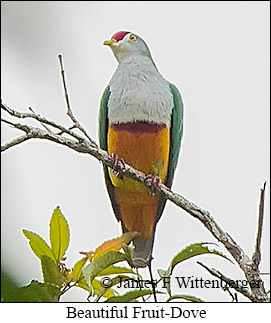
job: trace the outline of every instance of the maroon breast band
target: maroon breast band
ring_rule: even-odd
[[[145,122],[130,122],[128,123],[112,124],[111,127],[113,130],[118,131],[140,132],[158,132],[167,126],[164,124],[160,124]]]

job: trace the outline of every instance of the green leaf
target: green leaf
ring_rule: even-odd
[[[94,290],[94,295],[95,295],[99,294],[102,289],[104,291],[103,294],[104,297],[107,298],[114,296],[114,292],[113,291],[110,287],[105,290],[104,289],[103,285],[99,280],[95,279],[92,282],[93,292]]]
[[[167,270],[159,269],[158,268],[158,273],[161,278],[163,278],[170,277],[175,266],[178,264],[195,256],[198,256],[204,254],[215,254],[220,256],[230,261],[231,262],[232,261],[220,252],[216,250],[212,250],[210,249],[206,246],[204,245],[215,245],[214,243],[202,242],[200,243],[195,243],[190,245],[186,247],[177,254],[172,260]],[[165,280],[165,284],[167,289],[168,294],[171,296],[171,292],[170,279],[169,282]]]
[[[23,234],[29,239],[29,244],[31,248],[35,254],[40,260],[43,255],[47,256],[55,261],[56,261],[54,254],[50,247],[47,244],[40,236],[33,232],[27,230],[23,230]]]
[[[128,245],[123,244],[122,247],[123,250],[126,256],[126,259],[128,263],[132,268],[133,266],[133,248],[128,246]]]
[[[134,278],[129,276],[123,275],[119,275],[113,278],[108,281],[107,282],[108,286],[105,286],[105,283],[102,284],[102,288],[98,291],[97,296],[97,297],[95,300],[95,302],[97,302],[99,301],[101,297],[109,298],[110,297],[114,295],[108,296],[107,296],[106,292],[111,288],[116,285],[120,283],[120,279],[123,282],[129,280],[134,280]]]
[[[122,235],[122,236],[106,241],[99,246],[95,251],[94,254],[94,258],[96,258],[104,254],[109,251],[119,251],[122,247],[122,245],[126,245],[133,239],[139,235],[139,233],[137,232],[127,232]]]
[[[21,287],[16,290],[16,294],[14,293],[10,295],[6,301],[9,302],[58,302],[60,294],[60,292],[58,288],[57,287],[48,285],[49,284],[40,283],[34,280],[32,280],[32,282],[27,286]]]
[[[174,295],[168,298],[166,302],[168,302],[175,299],[182,299],[192,302],[206,302],[197,297],[189,295],[179,294],[181,295]]]
[[[102,283],[99,281],[95,279],[94,278],[92,282],[93,294],[96,295],[100,292],[103,287]],[[79,278],[78,284],[77,286],[89,292],[90,289],[87,283],[85,278],[81,275],[80,280]],[[104,296],[106,298],[108,298],[114,296],[114,291],[110,288],[109,288],[105,291]]]
[[[4,302],[12,302],[13,300],[16,296],[19,288],[18,287],[14,280],[5,272],[1,270],[1,301]]]
[[[195,256],[198,256],[204,254],[214,254],[222,257],[230,261],[232,261],[220,252],[216,250],[211,250],[206,246],[204,245],[213,245],[214,243],[203,242],[201,243],[195,243],[190,245],[186,247],[173,258],[167,271],[168,274],[171,275],[173,270],[176,265]]]
[[[83,269],[83,275],[85,276],[86,280],[87,283],[91,291],[91,285],[92,281],[100,272],[104,270],[108,267],[118,262],[126,260],[126,255],[117,251],[110,251],[106,253],[95,259],[88,265]]]
[[[50,223],[50,236],[51,246],[56,259],[58,263],[61,261],[68,247],[69,243],[69,229],[68,224],[66,220],[62,214],[59,207],[56,207],[56,208],[53,213]]]
[[[77,286],[89,292],[90,290],[89,286],[88,285],[84,276],[82,275],[81,274],[79,281],[78,280],[78,284]]]
[[[97,276],[106,276],[114,274],[117,274],[130,273],[138,276],[138,274],[131,269],[129,268],[117,266],[112,266],[114,265],[110,266],[101,271]]]
[[[51,284],[59,288],[60,288],[64,280],[64,278],[59,269],[58,265],[50,258],[46,256],[42,256],[41,259],[41,263],[43,275],[44,283],[46,283]]]
[[[163,279],[164,283],[165,286],[169,295],[171,296],[171,292],[170,275],[169,270],[165,270],[159,269],[157,270],[159,275],[162,279]]]
[[[71,273],[70,274],[70,280],[74,282],[78,281],[82,272],[82,270],[84,266],[88,259],[89,258],[85,257],[83,258],[76,262],[76,263],[73,268]]]
[[[147,295],[149,295],[153,294],[153,291],[151,290],[145,290],[141,289],[143,290],[136,290],[130,291],[124,294],[125,295],[114,296],[107,299],[106,302],[131,302],[136,301],[137,298],[140,297]]]
[[[21,301],[26,302],[58,302],[58,301],[60,294],[59,288],[46,284],[40,283],[36,281],[32,281],[31,284],[25,287],[20,288],[20,295],[22,299]]]

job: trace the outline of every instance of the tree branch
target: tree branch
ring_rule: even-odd
[[[8,149],[25,141],[30,139],[32,138],[27,135],[27,134],[16,138],[8,143],[2,146],[1,147],[1,151],[4,151]],[[1,121],[10,125],[14,126],[14,123],[11,122],[7,120],[3,119],[1,119]]]
[[[71,130],[70,128],[67,128],[59,124],[55,123],[55,122],[35,113],[22,113],[10,108],[6,104],[2,103],[1,104],[1,109],[2,109],[12,116],[21,119],[27,118],[31,118],[36,120],[40,122],[43,126],[46,124],[61,131],[60,135],[61,134],[65,133],[81,141],[85,139],[79,135]],[[96,147],[98,147],[98,146],[93,139],[90,144]],[[7,121],[3,121],[6,122],[7,124]]]
[[[78,121],[75,117],[72,111],[71,106],[69,101],[69,97],[66,82],[65,77],[65,73],[61,54],[59,54],[58,57],[60,65],[61,71],[62,80],[64,91],[67,108],[67,115],[70,117],[74,124],[74,127],[78,128],[88,139],[91,143],[97,146],[94,140],[89,136],[85,130]]]
[[[257,267],[258,269],[261,259],[261,253],[260,249],[262,233],[263,225],[264,208],[265,190],[266,186],[266,182],[265,182],[262,189],[261,190],[260,199],[259,210],[258,229],[256,241],[255,251],[252,257],[252,259],[254,263]]]

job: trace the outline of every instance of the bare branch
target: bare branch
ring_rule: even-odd
[[[4,151],[8,149],[25,141],[31,139],[31,137],[30,137],[26,134],[27,135],[23,135],[14,139],[8,143],[2,146],[1,147],[1,151]],[[11,122],[7,120],[3,119],[1,119],[1,121],[8,124],[12,126],[14,126],[14,123]]]
[[[258,229],[256,241],[255,251],[252,257],[253,262],[254,262],[258,269],[261,259],[261,253],[260,249],[262,233],[263,226],[264,208],[265,190],[266,186],[266,182],[265,182],[262,189],[261,190],[260,199],[259,210]]]
[[[65,78],[65,73],[62,59],[62,55],[60,53],[58,56],[60,64],[62,80],[64,89],[65,96],[67,107],[67,113],[70,118],[71,118],[74,123],[76,123],[76,120],[74,116],[73,115],[70,105],[68,93]]]
[[[24,124],[19,123],[15,123],[11,121],[1,118],[1,121],[10,125],[14,127],[27,133],[30,131],[31,126]]]
[[[76,133],[70,130],[74,127],[72,126],[71,128],[67,128],[59,124],[57,124],[53,121],[49,120],[46,118],[38,114],[34,113],[25,113],[19,112],[13,109],[12,109],[5,104],[1,103],[1,108],[12,116],[18,118],[22,119],[26,118],[30,118],[34,119],[38,121],[42,124],[46,124],[51,126],[61,131],[59,134],[65,133],[75,138],[80,141],[84,139]],[[97,147],[97,144],[92,139],[92,144]]]
[[[43,127],[49,132],[51,131],[44,123],[40,122]],[[37,116],[37,115],[31,107],[29,107],[29,109],[33,114]]]
[[[65,77],[65,73],[63,63],[62,56],[60,53],[58,56],[60,64],[62,80],[65,96],[67,107],[67,115],[70,117],[74,124],[76,128],[78,128],[88,139],[91,143],[97,146],[97,145],[93,139],[89,136],[85,130],[78,121],[75,117],[71,109],[66,82]]]
[[[4,151],[11,147],[15,146],[20,141],[22,142],[28,139],[43,139],[51,141],[68,147],[78,152],[83,153],[88,153],[92,155],[101,160],[102,157],[98,154],[96,154],[96,151],[90,143],[83,138],[79,141],[64,137],[60,135],[35,127],[24,124],[20,124],[11,122],[1,118],[1,121],[9,124],[16,128],[25,132],[27,139],[24,139],[24,136],[18,137],[1,147],[1,151]]]

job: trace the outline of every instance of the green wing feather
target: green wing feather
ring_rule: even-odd
[[[103,150],[108,151],[108,144],[107,140],[108,128],[108,102],[110,95],[110,86],[107,86],[105,90],[104,91],[101,101],[99,115],[99,140],[100,146]],[[104,175],[107,189],[112,205],[115,215],[119,222],[121,220],[119,211],[118,206],[115,200],[115,196],[114,187],[112,183],[109,175],[109,171],[107,166],[104,166]]]
[[[169,82],[169,87],[171,92],[173,96],[173,101],[174,105],[173,107],[171,119],[170,140],[170,144],[169,159],[167,175],[165,181],[165,185],[169,188],[171,188],[175,171],[177,164],[180,150],[182,134],[183,134],[183,102],[180,94],[176,86],[170,83]],[[163,212],[166,203],[166,199],[161,198],[157,211],[156,219],[156,223],[158,222]]]
[[[172,182],[175,170],[177,165],[179,154],[181,144],[181,140],[183,132],[183,104],[182,100],[181,95],[175,85],[169,84],[170,89],[173,96],[174,107],[173,107],[171,120],[170,143],[169,163],[168,168],[167,177],[165,181],[165,185],[170,188],[172,186]]]
[[[110,86],[107,86],[103,94],[100,105],[99,118],[99,140],[100,146],[102,149],[107,151],[107,143],[108,123],[108,102],[110,95]]]

